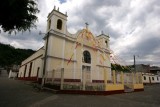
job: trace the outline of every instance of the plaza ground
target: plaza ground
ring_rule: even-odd
[[[105,96],[87,95],[79,95],[59,94],[54,94],[53,92],[45,91],[40,91],[36,89],[31,85],[28,82],[10,79],[4,76],[0,76],[0,107],[160,107],[160,84],[155,85],[145,86],[145,91],[141,92],[128,93],[112,95]]]

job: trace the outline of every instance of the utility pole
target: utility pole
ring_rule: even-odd
[[[134,56],[134,70],[136,73],[136,66],[135,55]]]
[[[45,82],[45,78],[46,66],[47,54],[48,48],[48,44],[49,32],[46,34],[46,44],[44,56],[44,60],[43,71],[42,79],[41,88],[43,87]]]

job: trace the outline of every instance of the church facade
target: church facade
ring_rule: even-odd
[[[101,84],[104,89],[103,91],[110,90],[117,90],[124,91],[123,78],[123,73],[120,74],[120,78],[119,80],[121,84],[117,84],[112,87],[106,84],[113,82],[116,78],[113,76],[116,72],[111,72],[110,53],[109,40],[109,36],[102,33],[100,35],[96,36],[89,30],[87,22],[85,28],[80,30],[75,34],[68,33],[67,26],[67,15],[60,12],[54,8],[50,14],[49,12],[47,23],[47,29],[46,34],[44,38],[45,42],[44,46],[31,56],[22,62],[18,75],[19,79],[27,80],[38,81],[44,85],[49,82],[57,84],[68,83],[74,85],[74,86],[82,85],[82,87],[80,86],[79,89],[86,90],[85,85],[87,84],[91,86],[95,86]],[[61,86],[61,89],[64,89],[63,86]]]

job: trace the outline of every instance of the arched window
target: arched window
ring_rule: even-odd
[[[57,21],[57,29],[61,30],[62,28],[62,21],[63,20],[59,19]]]
[[[108,41],[106,39],[105,44],[107,48],[108,46]]]
[[[50,29],[51,25],[51,20],[49,20],[48,25],[48,29]]]
[[[83,58],[84,63],[91,63],[91,56],[89,52],[88,51],[84,51],[83,54],[83,56],[84,60]]]

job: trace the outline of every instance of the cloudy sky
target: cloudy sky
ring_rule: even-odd
[[[119,63],[128,64],[133,64],[133,55],[136,55],[136,63],[140,63],[154,65],[160,65],[160,4],[159,0],[38,0],[38,5],[40,12],[37,16],[38,16],[39,20],[36,24],[38,29],[32,29],[31,32],[27,32],[15,34],[8,35],[8,34],[1,31],[0,36],[0,42],[3,43],[12,45],[17,48],[27,48],[36,50],[43,46],[44,41],[42,39],[44,35],[39,35],[39,31],[44,32],[45,34],[46,28],[46,22],[48,13],[53,9],[55,4],[59,8],[62,13],[68,12],[68,20],[67,24],[69,32],[74,33],[78,30],[85,27],[85,22],[89,22],[89,28],[94,35],[99,35],[102,31],[110,36],[110,46],[113,51],[116,58]]]

